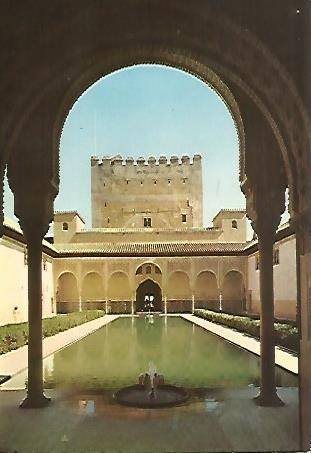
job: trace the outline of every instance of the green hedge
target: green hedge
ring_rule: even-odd
[[[101,310],[88,310],[80,312],[75,312],[67,314],[56,315],[55,317],[42,319],[42,328],[43,338],[51,336],[76,326],[103,316],[104,312]],[[16,324],[9,324],[4,326],[0,326],[0,355],[18,348],[27,344],[28,342],[28,323],[20,323]]]
[[[258,338],[260,337],[260,320],[255,320],[246,316],[238,316],[230,314],[215,312],[209,310],[197,309],[194,314],[209,321],[229,327]],[[274,322],[275,332],[275,341],[277,345],[287,348],[296,352],[299,350],[299,339],[297,327],[284,323]]]

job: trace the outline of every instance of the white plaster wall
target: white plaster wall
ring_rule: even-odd
[[[296,314],[297,292],[296,269],[296,240],[294,236],[282,240],[275,244],[275,248],[279,248],[279,264],[273,266],[274,282],[275,315],[280,318],[284,318],[295,319]],[[252,301],[248,306],[251,312],[258,313],[260,309],[259,271],[255,267],[257,252],[256,253],[248,257],[248,290],[251,294],[249,295],[248,302]]]
[[[24,265],[24,248],[15,241],[7,240],[2,238],[0,241],[0,323],[1,325],[14,322],[20,322],[27,319],[27,266]],[[14,307],[18,307],[18,309],[14,311]]]
[[[274,286],[275,284],[274,292],[276,300],[292,300],[296,301],[297,296],[296,265],[296,239],[293,237],[282,241],[279,244],[279,260],[281,264],[274,266]]]
[[[5,237],[0,239],[0,325],[27,321],[28,317],[28,266],[24,264],[24,252],[25,246],[11,239]],[[43,317],[53,316],[51,302],[51,298],[53,297],[52,260],[51,258],[44,256],[47,261],[47,270],[42,272],[42,289]],[[17,306],[17,310],[13,309]]]

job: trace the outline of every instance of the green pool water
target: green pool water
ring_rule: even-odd
[[[139,375],[147,370],[152,361],[158,372],[164,375],[166,383],[195,388],[236,387],[259,383],[260,367],[258,357],[178,317],[162,317],[154,317],[154,324],[150,324],[146,318],[130,317],[119,318],[79,341],[43,359],[45,387],[64,386],[71,386],[83,389],[106,389],[117,388],[136,383]],[[297,386],[297,377],[276,366],[277,386]],[[25,386],[27,371],[25,370],[14,377],[2,387],[6,388],[20,388]]]

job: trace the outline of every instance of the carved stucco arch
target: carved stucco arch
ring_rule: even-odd
[[[72,56],[69,49],[64,48],[64,55],[49,71],[39,68],[38,74],[29,75],[30,68],[20,67],[21,72],[34,79],[33,86],[29,86],[29,92],[15,109],[15,117],[7,119],[12,126],[8,138],[6,150],[13,148],[19,134],[36,108],[47,99],[55,99],[55,104],[52,117],[53,138],[52,143],[54,182],[58,184],[58,164],[59,140],[65,119],[71,107],[85,89],[102,76],[123,67],[144,63],[155,63],[173,66],[193,74],[212,86],[223,98],[234,116],[240,140],[240,179],[242,183],[245,179],[245,158],[243,130],[238,110],[231,104],[225,80],[239,87],[257,107],[269,124],[275,136],[284,161],[289,183],[291,200],[294,193],[297,195],[307,184],[308,169],[303,163],[310,165],[308,142],[310,135],[310,118],[294,84],[286,70],[274,55],[252,34],[212,8],[210,4],[206,4],[204,12],[199,21],[194,8],[180,4],[168,5],[167,14],[177,18],[179,28],[177,32],[157,23],[158,12],[153,6],[151,18],[160,29],[158,34],[147,24],[142,23],[140,27],[123,36],[123,32],[101,37],[98,29],[98,40],[84,40],[79,55]],[[42,51],[42,55],[48,54],[48,47],[67,34],[67,29],[60,25],[56,27],[54,36],[43,37],[38,45]],[[79,11],[72,19],[73,26],[79,23]],[[97,13],[107,15],[109,21],[109,14],[104,10]],[[194,31],[193,23],[198,23]],[[10,125],[6,124],[6,129],[10,129]]]
[[[226,276],[231,273],[237,273],[241,275],[244,288],[246,288],[246,278],[242,270],[240,270],[236,268],[234,268],[227,270],[220,279],[222,281],[220,282],[219,283],[219,288],[222,293],[224,285],[224,284]]]
[[[125,271],[121,269],[117,270],[119,269],[114,269],[114,270],[109,272],[107,275],[107,283],[109,280],[113,275],[114,274],[118,273],[123,274],[127,277],[130,282],[130,277],[128,273]]]
[[[135,296],[137,291],[137,290],[141,284],[142,285],[145,282],[149,280],[151,281],[160,288],[160,289],[163,294],[163,288],[161,284],[162,283],[160,283],[151,277],[149,276],[145,278],[144,279],[137,283],[135,281]]]
[[[218,280],[218,276],[217,276],[216,272],[210,269],[203,269],[198,272],[197,273],[194,277],[194,285],[196,285],[197,280],[200,275],[204,273],[208,273],[213,274],[216,280],[218,291],[220,287],[220,284]]]
[[[83,293],[85,290],[86,279],[91,275],[96,275],[96,277],[98,277],[101,287],[102,293],[101,292],[102,299],[104,298],[106,291],[105,283],[101,274],[97,271],[90,270],[83,274],[82,278],[81,276],[80,287],[80,291],[82,299],[86,300],[88,300],[83,297],[84,294]]]
[[[81,273],[81,282],[83,282],[84,278],[89,274],[93,273],[98,274],[102,281],[103,279],[103,274],[98,270],[93,269],[95,270],[89,269]]]
[[[78,284],[78,280],[77,276],[76,276],[74,271],[70,270],[61,270],[55,277],[56,285],[59,279],[62,275],[67,273],[72,274],[76,279]]]
[[[157,275],[163,275],[163,271],[160,265],[155,262],[151,260],[144,260],[138,265],[136,265],[135,270],[134,277],[135,277],[140,274],[136,274],[137,270],[142,266],[149,265],[153,265],[153,266],[158,268],[161,272],[161,273]]]

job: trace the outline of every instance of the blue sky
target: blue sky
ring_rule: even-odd
[[[225,105],[215,92],[198,79],[179,70],[157,65],[140,65],[116,72],[100,80],[86,91],[75,103],[68,115],[61,139],[61,179],[60,192],[55,203],[55,210],[78,210],[90,226],[91,211],[90,194],[90,155],[95,154],[100,156],[120,154],[125,157],[130,155],[136,158],[140,156],[147,158],[151,155],[158,157],[163,154],[167,156],[200,153],[203,158],[204,210],[204,226],[210,226],[213,217],[220,208],[245,208],[245,199],[239,188],[239,159],[238,140],[233,121]],[[13,201],[6,184],[5,189],[5,214],[12,217],[13,213]]]

